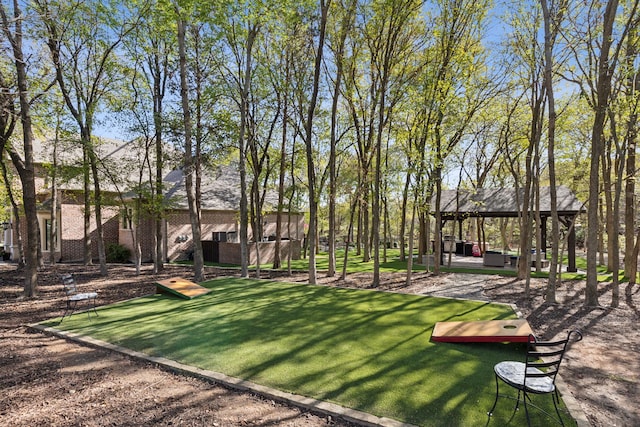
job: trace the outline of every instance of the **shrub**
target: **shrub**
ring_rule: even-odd
[[[114,243],[108,245],[106,253],[107,262],[114,263],[125,263],[129,262],[131,254],[130,250],[124,246],[119,244],[112,244]]]

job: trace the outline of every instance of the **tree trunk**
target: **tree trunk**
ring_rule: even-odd
[[[85,266],[92,265],[92,258],[91,220],[91,196],[90,173],[89,164],[88,147],[83,145],[83,201],[84,205],[83,216],[83,233],[84,231],[83,240],[83,262]]]
[[[48,233],[49,251],[49,261],[52,266],[56,263],[57,234],[58,202],[57,177],[58,161],[59,130],[60,126],[58,121],[56,128],[54,144],[52,156],[53,156],[52,162],[51,179],[51,191],[50,226],[49,230],[44,230]]]
[[[282,227],[282,222],[281,217],[283,209],[285,186],[286,164],[286,156],[287,128],[289,117],[288,105],[289,107],[288,97],[285,96],[284,99],[282,125],[282,135],[280,151],[279,173],[278,188],[278,199],[276,225],[276,236],[274,256],[273,268],[277,269],[281,268],[281,259],[280,255]],[[290,73],[289,53],[287,53],[285,76],[285,81],[289,83]],[[291,240],[289,234],[288,239]],[[292,251],[290,247],[289,253]]]
[[[195,167],[192,150],[192,126],[188,94],[186,50],[185,29],[187,23],[185,19],[178,15],[178,35],[181,91],[182,110],[184,121],[185,154],[184,157],[184,175],[189,211],[189,215],[191,226],[193,243],[194,281],[200,283],[203,279],[203,256],[201,238],[200,219],[198,213],[196,194],[193,178],[195,171]]]
[[[153,91],[152,95],[153,99],[153,114],[155,137],[155,200],[153,201],[155,246],[154,255],[154,274],[163,271],[165,258],[164,251],[164,245],[163,220],[164,216],[163,207],[163,180],[164,176],[163,169],[164,164],[163,155],[163,102],[165,91],[165,85],[167,73],[166,68],[166,60],[163,68],[160,64],[160,57],[154,56]]]
[[[412,255],[414,243],[413,234],[414,236],[415,226],[416,208],[418,197],[418,192],[415,190],[413,199],[411,217],[409,228],[409,236],[408,247],[410,255],[407,260],[407,271],[406,278],[405,282],[406,286],[410,286],[412,282],[413,266],[413,257]],[[428,262],[425,270],[428,272]]]
[[[249,92],[251,85],[251,76],[253,52],[253,45],[258,33],[258,26],[254,25],[248,30],[245,63],[245,68],[242,82],[240,102],[240,127],[238,139],[239,156],[240,186],[241,195],[240,204],[240,235],[241,269],[241,277],[246,278],[249,276],[248,270],[249,260],[248,234],[249,214],[249,210],[247,194],[246,159],[246,145],[245,141],[247,130],[248,102]]]
[[[96,231],[96,242],[101,276],[108,276],[108,271],[106,261],[102,215],[102,193],[100,185],[100,178],[98,170],[98,161],[91,138],[91,127],[90,120],[87,120],[87,126],[82,130],[81,135],[83,142],[83,146],[87,146],[87,151],[89,158],[89,162],[93,179],[93,191],[95,211]]]
[[[316,181],[312,134],[313,130],[313,122],[317,101],[320,83],[320,73],[321,71],[328,11],[331,0],[320,0],[320,8],[321,15],[319,25],[318,47],[316,53],[315,61],[312,93],[304,126],[306,150],[307,170],[308,186],[309,208],[309,230],[308,234],[309,244],[309,284],[316,284],[317,279],[316,266],[316,256],[315,251],[317,227],[317,210],[318,204],[316,190]]]
[[[402,198],[402,203],[399,233],[400,261],[404,261],[407,260],[407,256],[405,246],[406,241],[405,238],[406,224],[407,208],[409,193],[409,189],[411,178],[411,172],[407,170],[405,177],[405,181],[403,189]],[[415,229],[415,224],[412,224],[412,229]],[[412,255],[412,250],[408,252]],[[411,214],[415,217],[415,213]]]
[[[629,280],[630,285],[636,283],[637,262],[637,257],[634,257],[634,237],[636,208],[635,203],[636,155],[636,151],[638,135],[638,107],[636,104],[632,109],[627,120],[626,133],[625,137],[627,150],[625,185],[625,255],[624,259],[625,267],[625,275]],[[638,48],[636,42],[638,35],[637,26],[629,29],[626,59],[627,65],[630,70],[633,69],[634,62],[638,53]],[[632,102],[634,94],[640,93],[640,70],[638,71],[629,73],[626,83],[627,89],[627,100],[630,105],[634,105]]]
[[[559,220],[557,208],[556,173],[555,166],[555,142],[556,120],[555,97],[553,81],[553,50],[555,43],[555,37],[562,19],[562,15],[565,5],[560,3],[557,9],[551,11],[548,6],[547,0],[542,0],[545,35],[545,59],[544,82],[548,103],[548,164],[550,187],[550,205],[552,222],[551,229],[551,254],[549,278],[545,295],[547,303],[556,303],[556,294],[559,253]]]
[[[612,296],[611,307],[615,308],[619,306],[620,292],[620,281],[619,277],[620,265],[620,244],[619,240],[620,230],[620,207],[622,195],[622,187],[625,161],[626,149],[619,139],[617,132],[612,132],[611,139],[615,146],[615,152],[613,157],[615,176],[615,181],[613,187],[613,195],[612,216],[615,220],[612,223],[611,233],[608,238],[611,242],[609,256],[612,267]],[[613,129],[617,129],[616,116],[609,108],[609,120]]]
[[[33,141],[32,122],[30,110],[31,103],[28,97],[28,77],[23,50],[23,42],[22,13],[19,6],[18,0],[13,0],[13,6],[14,16],[13,23],[15,31],[11,34],[9,20],[4,9],[4,3],[0,8],[3,24],[3,30],[10,41],[13,54],[19,95],[20,113],[20,119],[22,124],[23,136],[24,160],[20,159],[19,155],[14,149],[9,153],[21,179],[27,234],[26,246],[24,250],[25,262],[25,271],[24,294],[27,298],[37,296],[38,274],[38,253],[40,245],[40,235],[37,214],[37,203],[35,187],[35,171],[33,155]]]
[[[607,105],[610,100],[612,72],[609,63],[609,57],[612,40],[612,35],[618,4],[618,0],[609,0],[606,5],[604,16],[601,47],[600,51],[597,86],[597,101],[592,129],[591,142],[592,140],[589,191],[588,210],[587,247],[587,276],[584,306],[589,307],[598,306],[597,277],[598,222],[599,186],[600,181],[599,172],[599,163],[603,148],[603,136]]]
[[[332,278],[335,274],[336,266],[336,209],[337,176],[336,165],[337,127],[338,122],[337,118],[340,93],[340,88],[343,76],[343,60],[345,41],[351,26],[352,19],[355,9],[356,1],[351,1],[348,9],[343,17],[339,31],[337,47],[335,54],[336,69],[334,86],[333,90],[331,112],[330,137],[329,174],[329,216],[328,245],[328,267],[327,276]]]

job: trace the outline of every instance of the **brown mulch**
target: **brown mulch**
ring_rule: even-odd
[[[155,293],[155,281],[173,276],[192,277],[191,271],[184,267],[168,266],[161,275],[154,275],[147,265],[138,276],[131,266],[109,265],[109,277],[99,276],[98,267],[62,264],[39,273],[39,296],[31,300],[21,298],[23,278],[13,265],[0,263],[0,425],[31,426],[185,425],[190,426],[348,426],[344,420],[311,413],[248,393],[231,390],[216,384],[167,372],[153,365],[104,350],[85,346],[42,334],[29,332],[25,325],[61,315],[64,307],[64,297],[57,277],[64,272],[73,272],[81,289],[98,291],[100,305]],[[546,304],[542,296],[545,282],[533,279],[530,306],[523,299],[523,283],[510,278],[485,276],[481,294],[489,300],[516,304],[536,332],[544,338],[564,335],[569,328],[581,329],[585,338],[568,353],[562,377],[592,426],[640,426],[640,371],[639,286],[622,285],[620,307],[610,309],[611,291],[607,285],[601,288],[600,308],[583,308],[584,283],[566,283],[557,290],[558,304]],[[421,294],[442,291],[459,276],[418,273],[410,286],[405,286],[405,276],[400,274],[382,274],[380,290]],[[371,275],[358,273],[342,281],[331,278],[319,278],[319,282],[328,285],[356,287],[370,287]],[[229,274],[225,271],[206,269],[207,278]],[[277,277],[283,280],[306,281],[307,277],[299,274],[292,277]]]

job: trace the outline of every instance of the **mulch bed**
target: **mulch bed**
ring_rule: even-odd
[[[110,265],[108,277],[101,277],[97,266],[62,264],[47,268],[39,274],[39,295],[31,300],[21,298],[23,278],[14,265],[0,263],[0,410],[0,425],[30,426],[37,425],[66,426],[146,425],[233,426],[265,425],[298,426],[350,425],[343,420],[313,414],[247,393],[239,393],[214,384],[164,371],[151,364],[140,362],[103,350],[84,346],[30,331],[24,325],[62,315],[65,299],[58,278],[61,273],[73,273],[81,290],[98,291],[100,305],[155,293],[155,281],[177,276],[193,278],[189,268],[169,265],[162,274],[154,275],[150,266],[144,266],[139,276],[131,266]],[[584,282],[565,282],[557,291],[559,304],[547,304],[543,297],[545,280],[531,280],[531,301],[524,301],[524,282],[498,276],[486,276],[482,295],[493,301],[516,304],[536,333],[547,339],[562,335],[570,328],[579,328],[586,338],[569,352],[563,370],[563,379],[593,426],[640,425],[640,359],[637,355],[640,351],[640,287],[623,284],[621,290],[621,305],[610,309],[611,290],[609,286],[601,286],[600,308],[584,308]],[[383,274],[379,290],[422,294],[440,290],[457,277],[451,275],[437,276],[427,273],[416,273],[410,286],[405,285],[405,274]],[[371,288],[371,274],[355,274],[342,281],[332,278],[319,277],[317,281],[324,285]],[[306,282],[306,274],[290,276],[273,274],[275,280]],[[206,278],[236,273],[232,271],[207,268]]]

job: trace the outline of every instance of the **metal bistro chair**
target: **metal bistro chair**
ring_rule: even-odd
[[[518,390],[517,400],[514,412],[519,408],[521,393],[525,409],[528,425],[530,425],[530,420],[527,401],[532,406],[552,418],[554,417],[531,402],[530,394],[552,394],[553,403],[560,424],[565,426],[558,407],[559,395],[555,382],[556,376],[558,372],[564,355],[570,342],[577,342],[583,339],[580,331],[575,330],[568,333],[566,338],[558,341],[538,341],[534,335],[529,335],[525,362],[511,361],[503,361],[494,366],[496,386],[496,396],[493,406],[487,415],[491,418],[499,397],[499,380]]]
[[[97,297],[97,292],[93,292],[79,293],[74,279],[71,274],[63,274],[61,278],[67,299],[65,312],[61,318],[60,323],[67,315],[71,316],[76,309],[79,301],[86,301],[91,307],[86,311],[90,319],[91,308],[97,317],[98,315],[96,309],[95,301]]]

